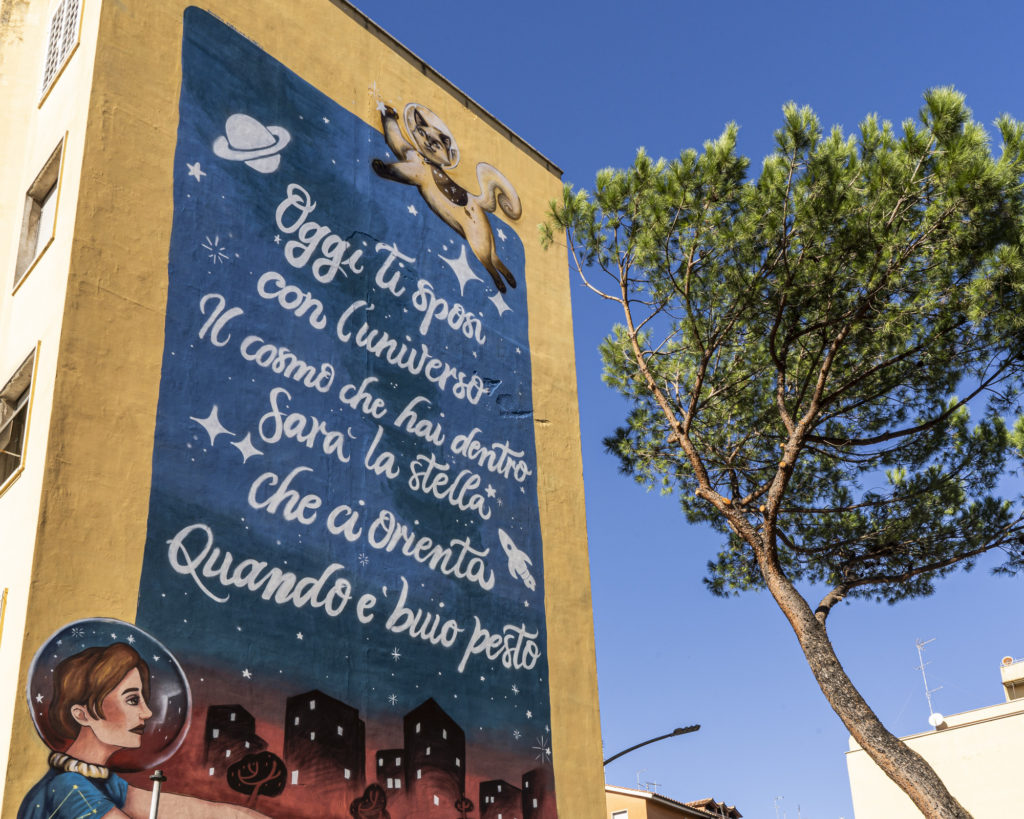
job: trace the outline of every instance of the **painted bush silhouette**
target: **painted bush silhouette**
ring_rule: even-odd
[[[233,790],[248,795],[247,806],[253,807],[260,795],[275,797],[283,792],[286,782],[286,767],[282,759],[270,752],[264,751],[259,753],[247,755],[227,770],[227,782]]]
[[[455,803],[455,809],[459,811],[459,819],[468,819],[468,814],[474,810],[474,803],[464,794]]]
[[[365,789],[363,796],[352,801],[349,809],[351,816],[357,819],[391,819],[390,814],[386,808],[387,798],[384,790],[380,785],[372,784]]]

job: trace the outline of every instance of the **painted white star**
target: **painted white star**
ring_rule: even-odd
[[[281,243],[281,237],[279,234],[275,234],[274,239],[274,243],[278,245]]]
[[[127,642],[131,645],[135,644],[135,639],[133,635],[129,635],[127,638]]]
[[[392,693],[387,698],[390,705],[395,706],[398,699],[396,694]]]
[[[500,292],[489,298],[496,308],[500,317],[506,312],[510,312],[511,309],[504,300],[502,295]]]
[[[252,678],[252,674],[248,668],[242,670],[242,676],[246,679],[250,679]]]
[[[186,163],[188,170],[188,175],[196,179],[196,181],[200,181],[203,176],[207,175],[205,171],[202,171],[199,161],[195,163]]]
[[[526,713],[526,717],[529,719],[533,718],[532,717],[532,712],[531,710],[527,710]]]
[[[511,688],[513,695],[517,695],[521,692],[520,691],[517,686],[518,685],[513,684]]]
[[[38,693],[35,698],[37,703],[42,703],[44,699],[43,695],[40,693]]]
[[[407,208],[408,212],[412,215],[418,215],[418,212],[416,208],[413,204],[410,204]]]
[[[224,246],[220,244],[219,235],[216,235],[212,241],[207,235],[205,238],[205,242],[201,243],[201,247],[207,251],[209,259],[215,264],[220,263],[230,258]]]
[[[455,259],[449,259],[442,256],[437,257],[443,261],[450,267],[458,279],[460,287],[460,294],[464,295],[465,284],[472,280],[481,281],[483,280],[473,272],[466,257],[466,246],[462,245],[459,257]]]
[[[499,237],[503,242],[507,239],[506,235],[500,227],[497,231]]]
[[[157,662],[161,659],[160,656],[161,655],[153,655],[153,659],[156,663]]]
[[[232,442],[231,445],[238,449],[243,454],[243,463],[247,462],[248,459],[254,455],[260,455],[264,454],[252,444],[251,433],[247,433],[245,437],[239,442]]]
[[[379,114],[384,114],[386,110],[386,106],[382,100],[377,102],[376,109]]]
[[[543,762],[550,762],[551,756],[551,748],[548,746],[546,737],[542,736],[537,738],[537,744],[531,748],[537,752],[536,757],[539,760]]]
[[[302,632],[298,632],[295,637],[300,641],[304,639],[304,636]]]
[[[522,736],[521,732],[518,729],[513,731],[513,736],[516,741],[520,740]]]
[[[217,436],[223,433],[234,435],[225,427],[221,423],[218,417],[218,410],[217,405],[213,405],[211,412],[206,418],[202,419],[190,416],[190,420],[194,421],[204,428],[207,432],[209,436],[211,444],[214,444]]]
[[[117,638],[117,637],[116,633],[111,632],[111,638],[116,640]]]
[[[488,484],[485,489],[486,494],[488,498],[492,498],[496,496],[496,491],[492,485]]]
[[[391,653],[392,658],[397,662],[402,656],[398,648],[396,646]]]
[[[329,124],[330,120],[326,117],[323,117],[322,119],[324,124]]]

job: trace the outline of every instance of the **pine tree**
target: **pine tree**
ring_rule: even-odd
[[[630,169],[599,171],[593,193],[566,188],[540,232],[546,246],[565,233],[573,266],[590,289],[621,306],[623,319],[601,345],[606,382],[631,402],[626,423],[604,442],[637,481],[676,495],[689,522],[709,524],[724,536],[704,583],[717,595],[767,588],[790,623],[819,686],[852,736],[928,817],[970,817],[926,762],[885,728],[845,674],[827,634],[828,615],[841,600],[864,598],[891,602],[932,593],[936,579],[997,548],[1006,554],[999,571],[1014,573],[1024,565],[1024,520],[1020,497],[1002,497],[1003,480],[1024,454],[1020,391],[1024,377],[1024,126],[1005,116],[995,123],[1003,142],[998,157],[956,90],[929,90],[918,118],[897,127],[869,116],[849,138],[838,127],[825,134],[812,110],[787,104],[775,147],[755,179],[748,179],[749,161],[736,153],[736,128],[673,161],[654,161],[641,150]]]

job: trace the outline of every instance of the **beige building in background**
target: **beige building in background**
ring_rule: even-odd
[[[742,815],[736,808],[710,798],[684,803],[651,791],[626,788],[606,785],[606,819],[712,819],[741,819]]]
[[[1024,660],[1015,661],[1008,657],[1003,660],[1001,675],[1006,702],[949,716],[934,715],[937,726],[935,730],[903,737],[904,742],[929,762],[953,794],[976,819],[999,819],[1024,813],[1024,779],[1020,774],[1020,761],[1024,756]],[[851,737],[847,762],[856,819],[918,819],[920,813],[910,800],[874,763]]]

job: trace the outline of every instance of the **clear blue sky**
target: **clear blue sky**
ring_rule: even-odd
[[[587,4],[531,0],[504,4],[450,0],[444,4],[365,1],[358,5],[378,23],[563,168],[565,181],[589,187],[599,167],[628,165],[639,145],[655,156],[673,156],[718,135],[730,119],[740,124],[740,149],[760,166],[787,100],[813,106],[826,126],[840,124],[849,132],[869,112],[898,122],[917,113],[924,88],[951,83],[964,92],[977,118],[988,125],[1002,111],[1024,119],[1019,60],[1024,6],[1011,2],[912,1],[695,3],[688,0],[593,0]],[[607,767],[608,783],[628,786],[654,780],[663,794],[684,801],[710,796],[736,805],[746,818],[853,819],[845,761],[848,735],[819,692],[785,620],[765,593],[727,600],[713,599],[700,584],[705,562],[715,551],[716,535],[686,524],[672,499],[646,493],[619,472],[600,442],[623,418],[622,402],[601,383],[597,344],[616,317],[576,285],[573,296],[603,739],[608,754],[677,726],[700,722],[702,731],[642,749]],[[1002,655],[1024,656],[1020,606],[1023,579],[993,578],[984,566],[941,582],[935,597],[891,607],[860,602],[838,608],[829,620],[833,642],[852,679],[891,730],[899,735],[930,730],[914,640],[936,638],[926,649],[928,680],[937,710],[950,714],[1002,701],[998,667]]]

